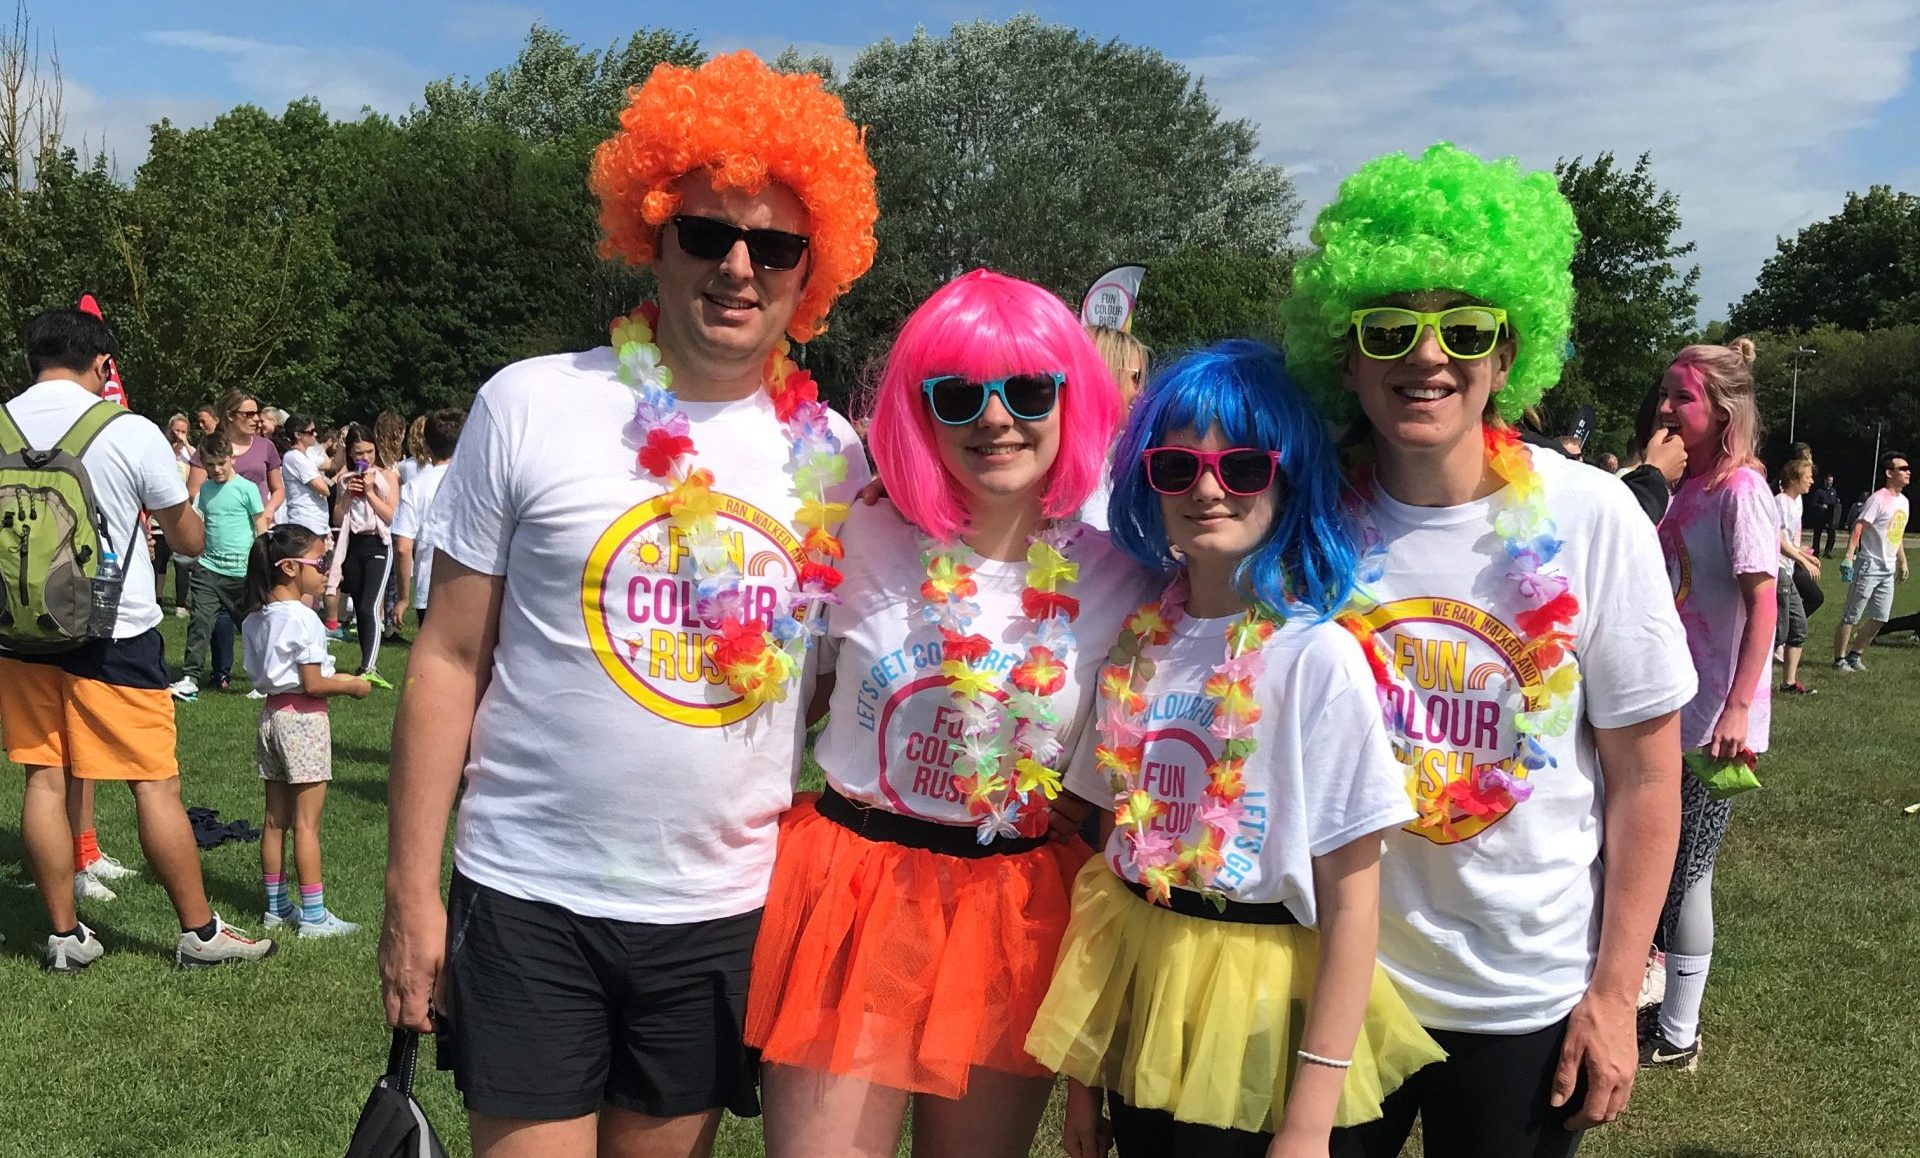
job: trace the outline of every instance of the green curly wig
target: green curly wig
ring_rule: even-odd
[[[1448,143],[1439,143],[1416,160],[1400,152],[1368,162],[1342,183],[1337,198],[1320,212],[1310,237],[1315,249],[1295,264],[1292,293],[1282,306],[1288,369],[1334,419],[1350,419],[1359,412],[1355,397],[1342,386],[1350,312],[1385,295],[1450,288],[1505,310],[1519,342],[1506,387],[1494,399],[1499,416],[1512,422],[1558,381],[1571,324],[1573,289],[1570,267],[1578,234],[1573,213],[1550,171],[1523,172],[1511,158],[1488,163]]]

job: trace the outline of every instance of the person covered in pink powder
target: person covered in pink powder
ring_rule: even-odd
[[[1699,689],[1681,713],[1682,747],[1722,764],[1766,751],[1771,705],[1769,661],[1777,619],[1775,591],[1779,544],[1777,512],[1756,453],[1759,425],[1751,368],[1756,348],[1744,337],[1727,346],[1694,345],[1684,348],[1665,373],[1659,421],[1679,436],[1688,454],[1685,475],[1658,529]],[[1640,1066],[1698,1069],[1699,1017],[1714,943],[1711,892],[1713,864],[1730,819],[1730,801],[1713,799],[1699,777],[1682,776],[1683,809],[1680,848],[1657,939],[1666,954],[1667,985],[1657,1024],[1643,1028]]]

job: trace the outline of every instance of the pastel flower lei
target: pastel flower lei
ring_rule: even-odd
[[[640,472],[667,485],[669,520],[685,535],[696,570],[696,615],[720,622],[720,633],[713,643],[713,660],[729,687],[753,706],[782,699],[802,668],[811,637],[823,631],[822,615],[808,613],[839,600],[833,593],[843,576],[832,563],[845,555],[835,531],[847,514],[847,504],[827,502],[827,488],[845,481],[849,464],[831,428],[815,382],[789,359],[790,346],[784,338],[769,356],[762,378],[791,447],[787,468],[799,506],[795,518],[805,556],[786,606],[768,621],[749,617],[740,568],[732,560],[716,516],[720,506],[711,470],[692,466],[696,453],[686,414],[677,408],[670,372],[653,337],[659,308],[649,301],[609,325],[620,378],[636,395],[635,423],[643,435],[636,462]]]
[[[1519,765],[1530,773],[1557,765],[1542,740],[1564,735],[1573,722],[1573,694],[1581,679],[1574,657],[1572,634],[1566,629],[1581,609],[1565,575],[1554,562],[1564,546],[1546,509],[1544,488],[1528,447],[1511,428],[1487,423],[1482,433],[1491,471],[1505,483],[1493,527],[1510,568],[1505,574],[1525,607],[1513,624],[1523,654],[1532,655],[1540,677],[1510,694],[1507,707],[1514,713],[1517,741],[1509,766]],[[1471,777],[1453,780],[1435,798],[1422,800],[1409,776],[1409,792],[1421,814],[1417,823],[1454,839],[1453,810],[1491,821],[1531,797],[1532,785],[1495,762],[1477,765]],[[1365,501],[1358,510],[1366,555],[1360,577],[1361,585],[1377,582],[1384,573],[1385,547]],[[1377,676],[1387,670],[1384,649],[1355,614],[1341,620],[1367,648]],[[1356,481],[1363,498],[1371,498],[1373,480],[1365,471]],[[1404,730],[1390,717],[1390,730],[1397,738]],[[1378,602],[1365,594],[1355,597],[1358,605]]]
[[[1052,698],[1065,684],[1075,642],[1070,623],[1079,615],[1080,602],[1069,593],[1079,576],[1079,566],[1064,554],[1081,532],[1078,524],[1052,524],[1029,538],[1021,603],[1029,625],[1018,645],[1020,657],[1006,676],[1014,691],[998,696],[995,675],[981,665],[991,656],[991,641],[969,629],[981,610],[974,598],[979,589],[963,546],[944,547],[922,537],[924,620],[939,627],[943,642],[941,673],[962,723],[962,742],[955,769],[966,773],[956,781],[971,814],[978,817],[978,840],[985,845],[1000,837],[1032,836],[1044,831],[1049,804],[1062,789],[1057,765],[1064,755]],[[1012,735],[1005,741],[1000,735],[1005,717],[1013,719]]]
[[[1244,765],[1258,748],[1252,729],[1262,716],[1254,690],[1265,668],[1264,648],[1285,618],[1269,609],[1253,607],[1225,628],[1225,660],[1213,667],[1201,690],[1216,705],[1210,732],[1225,741],[1221,756],[1207,767],[1206,802],[1197,815],[1204,828],[1195,845],[1150,829],[1153,821],[1167,812],[1166,802],[1155,800],[1142,783],[1147,689],[1157,669],[1147,650],[1165,645],[1183,616],[1187,592],[1184,579],[1176,580],[1158,600],[1144,604],[1128,617],[1100,677],[1099,693],[1105,709],[1097,727],[1102,741],[1095,749],[1096,765],[1107,772],[1114,795],[1114,818],[1150,902],[1166,905],[1175,886],[1197,890],[1218,907],[1224,907],[1225,893],[1213,887],[1229,841],[1239,827],[1244,811]]]

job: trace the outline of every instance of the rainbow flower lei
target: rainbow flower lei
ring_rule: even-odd
[[[1195,888],[1217,906],[1224,906],[1225,893],[1212,886],[1244,813],[1244,766],[1258,747],[1251,731],[1262,715],[1253,691],[1265,668],[1264,648],[1285,618],[1269,609],[1254,606],[1225,629],[1225,657],[1203,684],[1203,694],[1216,704],[1210,732],[1225,741],[1221,756],[1207,767],[1206,803],[1197,814],[1205,829],[1195,845],[1150,829],[1153,821],[1167,812],[1166,802],[1155,800],[1142,783],[1145,729],[1141,719],[1149,706],[1145,691],[1157,672],[1147,648],[1164,646],[1185,614],[1186,588],[1184,577],[1171,584],[1158,600],[1144,604],[1128,617],[1100,678],[1099,693],[1105,708],[1097,727],[1102,741],[1095,749],[1096,764],[1107,772],[1114,795],[1115,826],[1124,833],[1127,851],[1151,902],[1168,905],[1173,887]]]
[[[685,535],[696,570],[697,615],[720,621],[720,633],[713,641],[712,656],[728,686],[753,706],[785,699],[788,686],[800,673],[811,638],[823,629],[822,616],[807,614],[817,606],[839,602],[833,591],[843,580],[834,564],[845,555],[835,531],[847,514],[847,504],[827,502],[827,488],[845,481],[848,464],[810,374],[792,363],[784,337],[769,356],[762,378],[790,444],[788,467],[800,505],[795,517],[806,556],[786,606],[768,621],[748,617],[740,568],[732,561],[715,517],[720,506],[711,471],[692,466],[696,453],[687,416],[676,406],[671,374],[654,339],[658,305],[648,301],[610,324],[611,343],[617,355],[619,379],[636,394],[635,423],[642,433],[636,469],[666,484],[670,522]]]
[[[1509,427],[1485,424],[1483,438],[1490,470],[1505,483],[1493,527],[1510,568],[1505,574],[1526,609],[1517,614],[1513,626],[1523,653],[1532,657],[1539,673],[1537,682],[1523,685],[1509,696],[1508,707],[1514,714],[1517,740],[1510,760],[1476,765],[1471,776],[1451,781],[1433,799],[1421,799],[1415,774],[1409,774],[1408,791],[1420,813],[1418,825],[1454,838],[1453,811],[1492,820],[1530,797],[1533,786],[1511,772],[1516,765],[1530,773],[1558,764],[1542,740],[1564,735],[1573,723],[1573,694],[1581,680],[1568,627],[1581,608],[1564,574],[1553,562],[1564,546],[1546,509],[1544,488],[1527,444]],[[1357,506],[1365,553],[1360,584],[1376,583],[1384,573],[1385,547],[1365,500]],[[1341,620],[1366,647],[1378,677],[1387,670],[1384,649],[1357,615],[1343,615]],[[1363,500],[1370,499],[1374,480],[1364,470],[1356,482]],[[1354,598],[1359,611],[1379,601],[1364,592]],[[1405,733],[1400,721],[1389,717],[1389,731],[1397,737]],[[1388,704],[1382,682],[1383,708]]]
[[[922,537],[924,619],[940,629],[943,642],[941,672],[962,723],[962,746],[955,768],[966,773],[956,781],[978,823],[977,838],[983,845],[1002,837],[1036,836],[1045,830],[1049,805],[1062,789],[1057,765],[1064,755],[1051,698],[1065,685],[1075,642],[1070,623],[1079,615],[1079,601],[1068,593],[1079,578],[1079,566],[1064,554],[1081,532],[1078,524],[1056,522],[1028,539],[1021,607],[1029,625],[1018,646],[1021,657],[1006,676],[1014,691],[1001,693],[994,673],[980,665],[992,655],[991,641],[969,629],[980,608],[973,598],[979,591],[964,546],[943,547]],[[1012,735],[1004,741],[1000,735],[1005,717],[1013,719]]]

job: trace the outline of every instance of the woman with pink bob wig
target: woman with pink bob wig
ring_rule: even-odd
[[[943,467],[936,448],[936,422],[923,397],[923,380],[939,373],[982,381],[1030,371],[1063,371],[1070,384],[1061,391],[1061,444],[1041,500],[1045,517],[1067,517],[1096,489],[1120,415],[1119,389],[1077,319],[1057,297],[1036,285],[978,269],[947,284],[910,316],[895,342],[874,400],[868,441],[895,506],[907,520],[944,543],[963,532],[970,513],[959,483]]]
[[[1086,806],[1060,794],[1059,771],[1088,725],[1097,678],[1120,621],[1152,593],[1153,580],[1075,515],[1102,473],[1121,405],[1117,386],[1072,312],[1044,288],[981,269],[949,282],[910,316],[891,351],[877,391],[868,438],[892,501],[854,508],[844,527],[844,577],[820,649],[830,716],[815,749],[827,783],[783,818],[780,851],[754,957],[745,1040],[761,1051],[768,1155],[893,1155],[910,1105],[916,1152],[1006,1158],[1027,1154],[1053,1080],[1023,1049],[1067,924],[1073,878],[1092,851],[1076,836]]]

